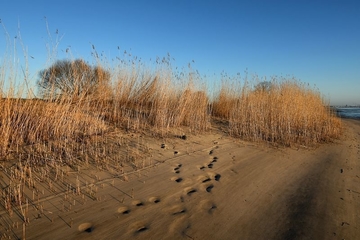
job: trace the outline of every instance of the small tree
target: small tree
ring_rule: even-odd
[[[99,87],[103,87],[109,84],[110,78],[110,73],[99,66],[93,67],[88,64],[82,59],[78,59],[73,61],[67,60],[58,60],[53,65],[46,69],[42,70],[39,74],[39,79],[37,83],[40,93],[45,98],[52,98],[61,96],[64,97],[77,98],[84,96],[92,95],[98,92]]]
[[[273,83],[269,81],[263,81],[259,83],[254,87],[255,92],[256,91],[260,91],[269,92],[273,86]]]

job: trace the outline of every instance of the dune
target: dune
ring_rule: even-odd
[[[360,121],[348,119],[344,119],[344,133],[340,139],[328,144],[322,144],[314,148],[307,147],[277,148],[261,143],[246,142],[230,137],[219,130],[213,130],[203,134],[187,135],[186,139],[175,137],[166,139],[166,145],[162,139],[144,135],[142,141],[148,144],[150,151],[151,164],[141,170],[127,172],[126,176],[99,168],[90,164],[78,167],[78,171],[64,171],[63,181],[54,181],[51,185],[40,179],[36,180],[37,189],[45,189],[37,192],[25,191],[28,202],[17,208],[10,214],[6,211],[0,212],[0,234],[7,239],[210,239],[356,239],[360,234],[360,220],[358,213],[360,206]],[[0,181],[7,182],[5,166],[2,170]],[[61,186],[66,180],[70,186]],[[27,216],[24,226],[23,215]],[[9,183],[15,187],[18,183]]]

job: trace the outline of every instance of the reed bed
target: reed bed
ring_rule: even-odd
[[[329,110],[319,92],[312,89],[306,85],[295,80],[274,80],[271,84],[271,88],[264,90],[254,88],[255,83],[245,82],[242,86],[238,83],[228,83],[222,86],[215,97],[210,100],[205,87],[195,87],[194,80],[189,77],[180,80],[172,78],[171,72],[158,71],[153,73],[141,73],[130,71],[122,71],[122,75],[112,73],[112,82],[105,86],[101,86],[103,90],[91,95],[80,95],[60,98],[56,97],[48,99],[23,99],[18,96],[8,94],[1,89],[4,97],[0,100],[0,132],[1,136],[0,147],[1,156],[5,156],[9,150],[17,146],[59,140],[68,140],[81,141],[87,137],[105,133],[114,127],[128,131],[150,130],[159,133],[164,134],[172,128],[187,127],[194,132],[206,131],[210,126],[210,118],[215,117],[224,120],[228,123],[229,132],[232,136],[252,141],[264,141],[289,146],[293,144],[311,145],[328,141],[339,136],[341,131],[341,122]],[[196,86],[205,86],[202,82]]]
[[[341,132],[341,122],[329,109],[326,105],[319,92],[311,88],[307,85],[299,82],[293,79],[277,81],[276,79],[271,82],[269,89],[254,89],[245,84],[241,91],[233,107],[228,110],[230,112],[229,121],[229,126],[231,135],[252,141],[263,141],[286,146],[299,145],[312,146],[318,143],[327,142],[339,137]]]
[[[99,134],[106,131],[107,127],[105,123],[98,120],[96,117],[84,114],[79,106],[74,105],[61,102],[55,103],[38,100],[26,100],[18,98],[5,98],[0,101],[0,127],[1,143],[0,148],[2,157],[6,154],[7,150],[16,146],[57,140],[62,141],[69,139],[76,139],[88,135]]]
[[[152,74],[141,74],[141,78],[136,74],[128,74],[115,76],[113,98],[108,109],[110,110],[106,117],[111,123],[129,130],[135,130],[149,128],[159,132],[165,131],[175,127],[186,126],[195,132],[200,132],[206,130],[209,126],[209,122],[210,116],[207,109],[209,102],[205,90],[200,90],[192,85],[192,79],[184,79],[178,80],[171,77],[171,73],[159,71]]]
[[[119,59],[119,64],[112,66],[105,64],[96,56],[94,68],[90,66],[83,60],[75,60],[64,74],[70,78],[61,89],[54,85],[46,90],[40,88],[47,85],[39,84],[40,90],[36,99],[33,95],[34,89],[28,88],[29,78],[27,71],[23,71],[24,83],[19,83],[18,67],[10,60],[14,56],[5,56],[0,67],[0,157],[4,158],[20,146],[24,146],[58,141],[74,144],[80,142],[84,143],[93,136],[100,135],[104,137],[115,129],[122,131],[148,131],[165,136],[170,130],[183,127],[196,134],[210,129],[211,118],[218,118],[228,123],[228,131],[232,136],[252,141],[263,141],[288,146],[295,144],[310,145],[330,141],[341,134],[341,122],[329,110],[320,93],[304,84],[292,79],[273,79],[269,88],[260,88],[256,79],[252,80],[234,78],[234,80],[224,81],[219,89],[211,89],[215,96],[210,97],[206,81],[200,77],[190,68],[180,74],[174,72],[168,59],[164,58],[155,68],[146,68],[143,63],[137,64],[133,60],[131,64],[121,64],[125,61]],[[50,77],[57,73],[53,68],[41,73]],[[87,78],[94,75],[97,80]]]

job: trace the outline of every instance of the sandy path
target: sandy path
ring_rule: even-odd
[[[96,188],[96,197],[92,199],[86,196],[68,196],[60,195],[43,202],[43,213],[39,219],[36,208],[28,210],[32,221],[27,225],[26,232],[27,239],[190,239],[356,239],[360,234],[360,216],[358,212],[360,208],[360,121],[344,120],[346,127],[344,136],[337,142],[321,146],[316,149],[274,149],[264,146],[242,142],[223,136],[219,133],[190,137],[186,140],[176,139],[168,140],[165,148],[161,148],[161,142],[156,140],[152,144],[152,154],[155,161],[161,163],[154,167],[129,175],[128,183],[118,178],[93,182]],[[22,238],[21,227],[15,226],[16,221],[5,213],[1,214],[1,224],[9,236]],[[106,173],[97,173],[103,179],[107,177]],[[13,227],[5,227],[12,222]]]

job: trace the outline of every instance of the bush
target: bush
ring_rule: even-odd
[[[82,97],[85,97],[99,93],[99,88],[108,85],[110,80],[110,73],[99,66],[93,67],[88,64],[82,59],[78,59],[73,61],[67,60],[58,60],[53,65],[39,73],[40,78],[37,82],[37,84],[39,91],[43,98],[51,99],[60,97],[64,97],[74,99],[78,99]]]

